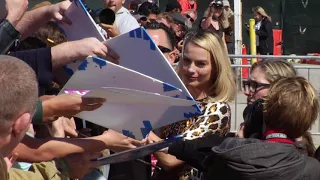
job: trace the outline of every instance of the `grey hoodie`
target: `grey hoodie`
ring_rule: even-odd
[[[208,172],[203,173],[203,179],[221,179],[258,180],[320,180],[320,164],[316,159],[308,157],[299,152],[294,145],[281,143],[266,142],[256,139],[250,139],[228,138],[219,146],[212,148],[213,154],[206,158],[204,163],[208,168]]]

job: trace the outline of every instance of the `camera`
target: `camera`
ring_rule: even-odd
[[[263,134],[263,105],[264,101],[263,99],[259,99],[248,105],[245,109],[243,113],[245,127],[244,130],[244,137],[247,138],[253,137],[258,139],[262,138]]]

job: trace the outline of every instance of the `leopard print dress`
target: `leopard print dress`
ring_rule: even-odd
[[[229,106],[226,102],[208,102],[208,98],[204,98],[206,99],[199,100],[199,105],[202,111],[202,115],[195,117],[164,127],[162,135],[163,138],[169,138],[174,136],[183,134],[186,139],[190,140],[195,139],[200,137],[204,137],[211,134],[219,134],[220,136],[224,136],[230,132],[231,110]],[[171,176],[170,174],[167,178],[166,174],[166,180],[172,179],[187,180],[193,179],[192,180],[200,179],[197,170],[185,164],[183,168],[179,173],[179,178],[172,178],[176,175]],[[161,176],[162,178],[165,176]]]

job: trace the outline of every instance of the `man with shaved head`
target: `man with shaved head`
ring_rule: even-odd
[[[12,164],[11,157],[15,159],[20,155],[16,152],[13,152],[16,146],[18,145],[25,135],[31,123],[31,121],[36,109],[36,105],[38,98],[38,85],[35,73],[30,66],[18,59],[10,56],[0,55],[0,87],[1,91],[0,98],[0,176],[1,180],[12,179],[57,179],[80,178],[86,173],[90,172],[91,168],[102,166],[99,162],[90,161],[99,157],[101,153],[89,153],[75,154],[65,157],[64,160],[56,159],[46,162],[33,164],[34,171],[23,171],[13,168],[9,169]]]

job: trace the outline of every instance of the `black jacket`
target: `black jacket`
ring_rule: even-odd
[[[204,166],[208,167],[208,172],[203,173],[203,179],[205,180],[214,178],[217,179],[222,179],[257,180],[255,179],[264,180],[320,180],[320,163],[315,159],[307,156],[299,152],[295,145],[281,143],[267,142],[256,139],[248,139],[228,138],[219,146],[212,148],[213,153],[205,159]]]
[[[259,46],[257,46],[257,52],[263,55],[269,54],[273,54],[274,46],[273,31],[272,27],[272,23],[266,18],[264,18],[261,23],[260,29],[258,30],[256,30],[256,34],[259,38]]]
[[[12,25],[9,21],[5,19],[5,20],[2,21],[0,25],[0,54],[7,54],[10,48],[20,36],[20,34]]]
[[[316,149],[314,157],[320,162],[320,146]]]
[[[51,48],[44,48],[40,49],[22,51],[12,52],[8,55],[16,57],[27,63],[35,72],[37,76],[40,87],[40,94],[38,95],[43,95],[43,88],[45,88],[51,86],[52,82],[52,65]],[[9,50],[19,38],[20,37],[20,33],[15,29],[9,21],[5,19],[1,22],[0,27],[0,54],[7,54]]]
[[[205,137],[199,138],[192,140],[181,141],[169,146],[168,151],[169,154],[173,155],[178,159],[182,160],[186,162],[190,165],[203,172],[207,170],[207,167],[204,167],[202,163],[206,157],[212,153],[211,148],[212,150],[212,147],[220,145],[227,137],[221,137],[220,135],[216,134],[212,134]]]
[[[29,50],[22,51],[12,52],[8,55],[16,57],[20,59],[29,65],[35,72],[38,80],[39,86],[39,95],[44,95],[45,92],[44,92],[46,88],[50,87],[52,84],[53,77],[52,72],[52,65],[51,48],[43,48],[39,49]]]
[[[124,162],[110,165],[110,170],[108,180],[150,180],[151,178],[151,166],[146,165],[141,163],[137,161],[126,161],[128,162]],[[148,157],[141,158],[145,161],[151,163],[151,156],[146,156]]]

